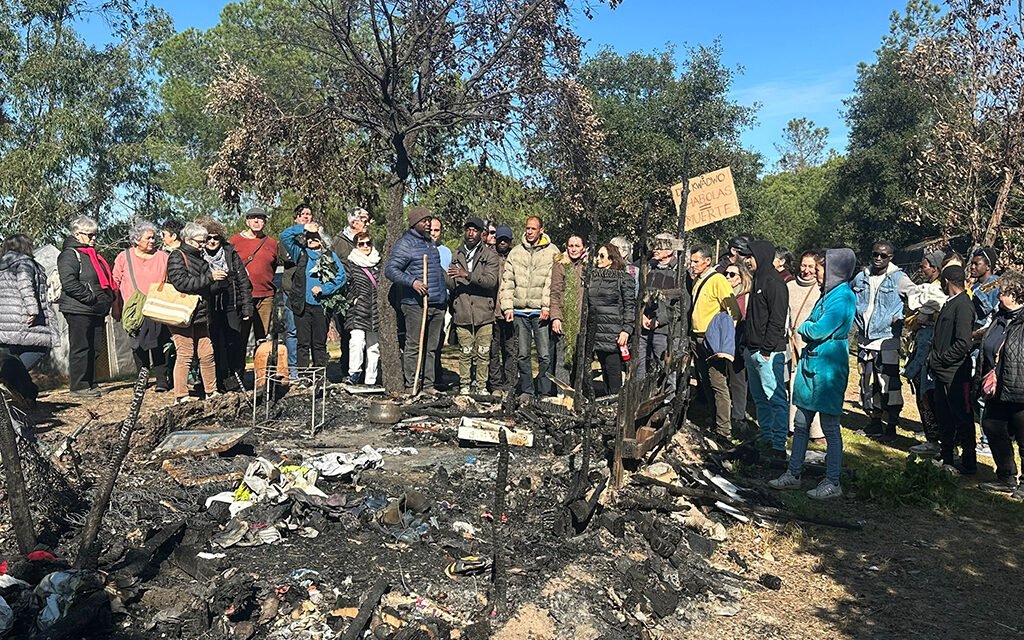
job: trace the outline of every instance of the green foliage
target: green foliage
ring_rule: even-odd
[[[814,247],[837,246],[847,246],[855,241],[850,230],[833,224],[828,211],[824,209],[822,200],[844,165],[844,158],[834,157],[821,166],[811,166],[803,169],[766,176],[762,179],[759,206],[752,214],[753,226],[759,236],[770,240],[777,246],[783,246],[795,251]]]
[[[828,127],[816,127],[814,123],[806,118],[797,118],[789,121],[785,130],[783,144],[776,144],[775,148],[780,154],[778,165],[779,170],[785,172],[793,172],[820,165],[826,158],[827,139],[829,134]]]
[[[855,482],[857,489],[863,496],[881,503],[886,506],[926,506],[936,509],[955,510],[963,504],[964,498],[959,479],[937,467],[930,461],[910,456],[903,467],[899,469],[883,466],[872,466],[859,470]]]

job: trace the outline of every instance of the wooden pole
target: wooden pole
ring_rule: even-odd
[[[26,555],[35,549],[37,543],[29,504],[27,496],[24,476],[17,444],[17,439],[11,417],[6,393],[0,389],[0,400],[2,404],[0,412],[0,455],[2,455],[11,520],[20,553]]]
[[[423,305],[421,325],[419,335],[419,344],[417,358],[417,363],[412,395],[417,396],[421,389],[421,375],[424,365],[425,335],[427,322],[429,285],[428,274],[428,262],[427,255],[424,254],[422,260],[422,269],[424,285],[428,287],[428,293],[423,294]]]

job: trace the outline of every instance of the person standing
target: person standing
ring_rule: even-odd
[[[728,381],[729,360],[709,349],[705,341],[705,335],[713,318],[724,311],[733,319],[729,331],[734,331],[735,323],[740,319],[740,312],[731,286],[726,278],[712,267],[714,257],[710,248],[705,245],[697,245],[691,249],[689,267],[693,283],[692,295],[691,330],[693,341],[692,349],[695,355],[694,361],[698,380],[704,390],[704,394],[714,405],[714,426],[720,437],[729,438],[731,434],[731,399]]]
[[[1004,273],[1000,282],[998,307],[982,340],[980,360],[976,376],[981,393],[986,402],[982,422],[983,431],[987,437],[996,469],[997,482],[983,483],[980,487],[986,490],[1013,494],[1014,499],[1024,500],[1024,489],[1019,485],[1018,474],[1021,468],[1015,463],[1014,444],[1018,447],[1024,463],[1024,312],[1024,275],[1014,269]],[[995,371],[995,386],[987,395],[983,385],[986,375]]]
[[[492,334],[488,378],[488,388],[491,393],[503,393],[514,383],[516,376],[518,346],[514,324],[506,320],[502,313],[497,294],[495,300],[495,318]],[[498,260],[499,289],[502,281],[507,258],[512,248],[513,232],[507,225],[499,225],[489,237],[494,239],[494,247]]]
[[[532,215],[527,221],[522,241],[511,249],[506,261],[499,292],[499,302],[506,321],[515,323],[518,344],[519,394],[534,395],[534,379],[532,375],[531,350],[535,342],[538,362],[537,391],[542,396],[550,395],[551,384],[547,377],[550,363],[549,329],[551,276],[555,257],[560,252],[544,232],[542,219]]]
[[[650,363],[662,360],[668,348],[672,321],[677,318],[684,303],[681,296],[668,294],[672,291],[678,291],[678,257],[674,247],[676,239],[672,234],[662,233],[655,237],[647,278],[646,297],[644,301],[644,308],[636,374],[641,379],[647,375]]]
[[[332,247],[336,255],[340,257],[344,263],[355,247],[355,239],[358,234],[368,231],[369,223],[369,213],[363,208],[357,207],[350,210],[347,215],[347,227],[333,239]]]
[[[347,289],[350,305],[345,321],[345,328],[349,334],[348,353],[348,382],[353,385],[363,383],[371,386],[376,384],[379,360],[379,335],[378,294],[381,256],[373,244],[372,238],[368,232],[362,230],[354,236],[354,248],[342,262],[347,265],[349,284]],[[365,374],[363,369],[365,354]]]
[[[731,414],[732,429],[731,438],[736,439],[747,438],[747,413],[748,385],[745,359],[746,323],[749,296],[753,288],[753,277],[742,260],[728,265],[724,274],[732,287],[740,313],[740,320],[736,323],[735,346],[735,356],[729,374],[729,385],[732,405]]]
[[[181,244],[181,235],[185,222],[176,218],[167,218],[161,226],[161,244],[162,248],[165,252],[169,253],[179,248]]]
[[[258,207],[253,207],[245,212],[246,229],[232,236],[229,243],[241,258],[252,289],[252,302],[254,313],[250,318],[241,320],[240,337],[242,348],[246,350],[251,334],[257,343],[265,339],[269,333],[275,293],[274,276],[278,264],[279,246],[277,240],[269,236],[265,232],[268,215],[265,209]]]
[[[904,302],[913,283],[907,275],[891,261],[895,252],[891,242],[881,241],[873,244],[871,265],[856,275],[851,286],[857,298],[857,313],[855,321],[857,329],[861,405],[871,422],[865,432],[870,437],[880,437],[890,442],[896,438],[898,423],[903,404],[900,375],[900,342],[903,326]]]
[[[919,413],[922,432],[914,435],[925,438],[923,442],[910,447],[910,451],[920,455],[933,454],[939,451],[939,427],[935,412],[934,390],[935,382],[927,366],[927,361],[934,335],[934,322],[947,297],[939,282],[940,266],[946,257],[942,251],[934,251],[926,254],[920,262],[919,271],[925,282],[909,288],[907,294],[907,306],[911,313],[906,324],[913,337],[913,348],[907,359],[902,375],[910,381]]]
[[[617,394],[622,386],[623,368],[623,359],[628,357],[628,346],[635,322],[635,282],[626,269],[626,264],[614,244],[608,243],[599,248],[595,261],[596,268],[586,293],[588,308],[588,325],[593,333],[593,352],[599,361],[607,395]],[[584,363],[589,363],[589,357]]]
[[[975,316],[973,304],[965,290],[966,274],[962,266],[952,265],[942,270],[940,278],[943,290],[948,297],[936,320],[933,340],[927,363],[936,383],[935,393],[936,413],[940,428],[940,454],[943,465],[953,465],[955,448],[958,444],[962,448],[959,472],[968,475],[975,475],[977,468],[975,442],[975,430],[970,400],[971,388],[971,338]]]
[[[783,247],[777,247],[775,253],[775,257],[773,263],[774,268],[780,273],[785,283],[789,283],[795,279],[790,269],[793,261],[793,254],[787,249]]]
[[[788,312],[788,289],[773,265],[775,249],[770,241],[753,241],[750,246],[751,256],[744,258],[747,266],[754,274],[754,282],[747,306],[745,361],[748,374],[748,385],[757,409],[757,419],[762,440],[771,447],[772,456],[785,459],[785,448],[788,432],[788,404],[785,377],[786,319]]]
[[[233,246],[225,241],[226,230],[223,224],[209,217],[204,217],[196,221],[208,230],[207,240],[204,246],[203,257],[212,271],[224,271],[227,277],[212,284],[208,311],[211,341],[213,345],[218,391],[242,391],[241,381],[246,365],[246,344],[242,339],[241,329],[244,322],[250,321],[255,314],[253,302],[252,287],[244,263]]]
[[[821,295],[821,286],[816,277],[818,253],[814,251],[805,251],[801,256],[797,275],[786,284],[789,291],[789,323],[790,347],[794,360],[798,362],[805,345],[803,338],[797,330],[807,319]],[[816,441],[824,438],[820,423],[820,418],[816,413],[810,425],[810,438]],[[797,408],[792,398],[792,387],[795,382],[795,375],[791,375],[790,380],[791,399],[789,409],[789,432],[794,433],[794,424]]]
[[[175,346],[176,356],[173,375],[175,402],[182,403],[196,400],[189,395],[188,376],[194,354],[198,354],[200,374],[206,398],[217,396],[216,366],[209,325],[209,313],[212,284],[226,280],[228,273],[223,270],[210,268],[203,255],[208,236],[207,229],[196,223],[190,222],[185,224],[180,235],[182,244],[168,257],[167,280],[180,293],[196,295],[199,299],[190,324],[186,327],[170,327],[170,333]]]
[[[496,235],[498,227],[497,223],[492,220],[488,222],[488,233],[486,239],[486,243],[490,246],[494,247],[497,243],[497,239]],[[506,227],[508,225],[500,225]]]
[[[974,338],[980,339],[992,316],[999,309],[999,289],[998,282],[1000,278],[994,272],[996,265],[996,253],[992,247],[984,247],[975,251],[971,260],[970,269],[973,280],[972,293],[972,301],[975,307],[976,319]]]
[[[133,246],[119,253],[114,261],[112,276],[122,300],[125,305],[137,290],[146,296],[151,286],[165,281],[169,253],[157,250],[155,225],[146,220],[135,223],[129,233],[129,239]],[[144,319],[138,330],[129,336],[134,361],[138,369],[148,366],[155,380],[155,391],[166,392],[172,387],[167,365],[166,356],[163,348],[165,341],[162,337],[166,330],[164,325],[149,319]]]
[[[583,238],[577,235],[572,235],[567,240],[565,253],[559,253],[552,268],[550,306],[551,327],[550,346],[550,369],[553,375],[565,384],[571,386],[575,383],[576,371],[574,355],[584,299],[582,284],[584,264],[586,250]]]
[[[290,379],[293,383],[298,381],[296,369],[297,365],[298,341],[294,313],[289,302],[289,295],[292,287],[296,266],[288,250],[284,247],[283,242],[279,242],[279,255],[278,260],[280,273],[275,272],[275,285],[279,287],[282,294],[283,315],[285,336],[284,340],[287,352]],[[293,225],[304,225],[312,223],[312,211],[309,204],[302,202],[295,206],[293,214]],[[304,246],[304,241],[299,240],[300,248]]]
[[[433,363],[436,383],[440,385],[443,378],[442,353],[444,347],[448,342],[452,317],[450,310],[446,308],[437,347],[433,355]],[[442,223],[439,218],[432,218],[430,225],[430,236],[437,248],[442,268],[446,273],[449,268],[453,257],[451,250],[441,241]]]
[[[489,355],[494,319],[494,307],[498,284],[500,262],[496,252],[480,242],[481,232],[486,226],[479,217],[469,217],[464,226],[464,245],[458,249],[446,274],[446,282],[453,301],[453,319],[460,349],[459,367],[460,385],[460,394],[481,393],[485,390],[488,377]],[[471,377],[475,365],[475,376]]]
[[[95,366],[99,347],[105,340],[105,318],[110,312],[116,291],[110,267],[104,258],[95,249],[98,226],[94,219],[81,215],[70,223],[70,236],[66,238],[57,260],[57,269],[61,286],[61,293],[58,303],[68,325],[69,347],[69,385],[71,395],[82,397],[98,397],[102,394],[96,382]]]
[[[825,480],[806,494],[813,499],[827,499],[842,496],[840,478],[843,448],[840,421],[849,373],[849,348],[848,339],[856,309],[856,299],[848,283],[856,268],[856,256],[850,248],[827,249],[817,258],[816,278],[822,289],[822,294],[805,322],[801,323],[797,330],[803,341],[794,382],[793,401],[797,408],[793,446],[787,471],[778,478],[769,482],[770,486],[777,489],[799,488],[802,469],[809,440],[809,426],[813,416],[820,416],[827,446]]]
[[[48,286],[45,270],[34,258],[32,238],[23,234],[14,234],[5,240],[0,258],[0,346],[19,359],[26,370],[30,370],[49,354],[58,339],[55,313],[47,299]]]
[[[431,211],[424,206],[413,206],[408,213],[408,230],[394,245],[385,266],[384,275],[397,286],[397,297],[406,328],[406,338],[402,356],[402,362],[406,392],[411,392],[416,385],[416,372],[419,364],[424,380],[422,390],[429,394],[437,393],[434,363],[434,355],[438,347],[447,306],[448,294],[438,250],[430,235]],[[420,347],[420,327],[426,313],[426,328],[422,351]],[[427,274],[423,272],[424,256],[427,264]],[[423,304],[425,298],[427,302],[426,310]]]

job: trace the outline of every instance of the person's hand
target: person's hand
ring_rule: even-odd
[[[223,270],[216,269],[212,270],[212,274],[213,280],[217,281],[221,281],[227,279],[227,272]]]
[[[618,346],[622,346],[626,345],[629,339],[629,335],[625,332],[620,332],[616,341]]]
[[[449,267],[447,272],[450,277],[457,278],[468,278],[469,274],[466,270],[456,265],[453,265]]]
[[[314,296],[319,296],[322,292],[322,287],[318,286],[313,286],[311,290]]]
[[[420,295],[427,296],[429,288],[426,284],[419,280],[415,280],[412,285],[413,290]]]
[[[563,335],[563,331],[562,322],[560,319],[553,320],[551,325],[552,331],[558,335]]]
[[[645,315],[642,315],[642,327],[647,330],[649,330],[653,328],[652,320]]]
[[[30,326],[35,322],[36,316],[29,315],[21,322],[24,324]]]
[[[763,361],[768,362],[770,358],[770,356],[769,355],[759,354],[763,360]]]
[[[514,318],[514,312],[512,311],[506,311],[504,315],[506,323],[507,322],[512,322]]]
[[[540,321],[547,321],[550,317],[550,313],[548,309],[542,309],[540,313]]]

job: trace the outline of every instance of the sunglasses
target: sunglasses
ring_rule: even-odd
[[[372,241],[360,241],[355,245],[360,247],[365,246],[372,246]]]
[[[725,274],[726,276],[731,278],[734,277],[739,277],[740,273],[737,271],[726,271]]]
[[[208,236],[206,242],[215,241],[219,242],[222,241],[222,237],[218,235],[212,235]]]
[[[880,252],[872,252],[872,257],[879,258],[883,258],[883,259],[893,257],[889,254]]]
[[[96,232],[88,233],[83,233],[85,232],[78,234],[90,238],[94,238],[98,237]]]

